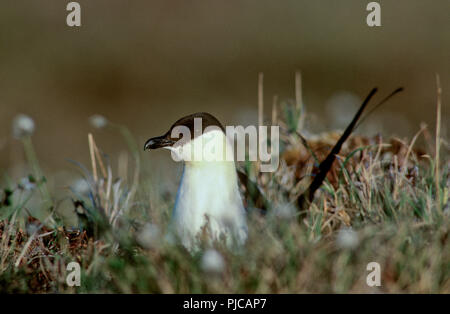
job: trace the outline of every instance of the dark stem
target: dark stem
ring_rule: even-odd
[[[335,145],[327,156],[325,160],[320,163],[319,167],[319,171],[310,185],[303,194],[299,196],[297,201],[298,205],[298,208],[301,213],[306,210],[307,210],[310,204],[313,200],[315,191],[321,186],[328,172],[331,168],[336,156],[340,151],[343,144],[351,134],[368,103],[373,96],[377,92],[377,88],[373,88],[366,98],[353,118],[353,119]],[[301,219],[302,215],[299,215],[299,219]]]

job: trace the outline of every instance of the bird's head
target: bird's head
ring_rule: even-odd
[[[172,155],[177,161],[181,160],[188,161],[195,161],[200,155],[202,159],[205,155],[205,148],[208,150],[208,143],[214,144],[223,143],[226,139],[224,128],[217,118],[210,114],[205,112],[201,112],[186,116],[176,121],[167,132],[160,136],[154,137],[147,140],[144,146],[144,150],[163,148],[171,150],[173,154]],[[214,148],[213,145],[209,145],[210,148]],[[217,150],[213,154],[217,156]],[[200,143],[203,145],[198,145]]]

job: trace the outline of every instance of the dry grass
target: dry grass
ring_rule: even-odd
[[[249,213],[249,241],[240,253],[229,252],[220,242],[215,245],[224,260],[224,268],[213,276],[202,267],[202,251],[192,255],[183,248],[166,243],[164,237],[173,203],[173,194],[167,200],[156,187],[154,178],[140,178],[140,153],[126,131],[122,129],[124,136],[128,138],[135,162],[133,174],[118,178],[98,148],[91,134],[89,140],[92,164],[90,171],[80,165],[89,189],[83,193],[71,191],[81,228],[74,230],[65,228],[57,209],[58,202],[53,201],[52,219],[43,223],[23,215],[29,205],[23,200],[35,190],[26,191],[17,183],[0,189],[0,292],[28,292],[209,293],[228,293],[373,292],[450,293],[450,255],[448,194],[450,181],[448,151],[441,152],[441,163],[435,153],[414,148],[417,138],[428,131],[423,127],[411,141],[393,138],[353,136],[345,145],[309,210],[298,223],[295,207],[297,197],[306,187],[315,171],[316,160],[322,160],[338,138],[338,132],[306,138],[308,148],[296,131],[299,124],[301,106],[284,106],[284,117],[275,104],[273,112],[282,129],[282,157],[279,169],[274,174],[260,174],[254,179],[272,207],[264,216],[255,211]],[[82,272],[81,287],[68,287],[65,282],[67,274],[66,265],[73,260],[80,263]],[[382,276],[380,287],[368,287],[366,283],[367,265],[370,261],[381,264]],[[147,232],[151,226],[151,237],[140,237]],[[129,169],[128,165],[119,165],[118,169]],[[37,178],[37,187],[43,183]],[[246,199],[250,208],[252,200]],[[297,98],[301,98],[298,86]]]

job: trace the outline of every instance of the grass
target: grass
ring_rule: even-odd
[[[295,209],[297,197],[307,186],[318,160],[322,160],[337,140],[338,134],[334,132],[306,138],[308,148],[296,130],[301,116],[297,107],[284,105],[284,117],[276,118],[282,129],[281,164],[275,173],[254,175],[251,164],[242,168],[250,173],[270,203],[270,209],[264,216],[256,211],[248,212],[249,240],[240,252],[229,252],[222,243],[216,243],[214,248],[220,255],[224,264],[213,272],[205,267],[204,249],[192,255],[182,247],[168,243],[164,237],[169,222],[174,195],[164,196],[156,182],[163,179],[143,175],[142,157],[133,138],[126,128],[118,127],[130,147],[134,169],[119,178],[96,144],[93,135],[88,135],[92,164],[88,167],[78,164],[88,186],[86,190],[72,190],[73,212],[78,216],[78,228],[67,228],[58,207],[60,202],[51,197],[28,137],[24,141],[33,173],[25,183],[5,180],[0,190],[0,292],[17,293],[288,293],[399,293],[450,293],[449,184],[449,166],[448,149],[435,154],[441,144],[438,125],[435,152],[415,149],[416,138],[429,131],[425,127],[409,142],[396,138],[353,136],[348,140],[309,209],[299,220]],[[66,285],[67,265],[75,261],[81,265],[81,284],[78,288]],[[377,262],[381,267],[381,287],[369,287],[366,283],[369,262]],[[38,220],[29,214],[35,206],[48,212],[45,219]],[[118,166],[121,170],[131,168],[126,164]]]

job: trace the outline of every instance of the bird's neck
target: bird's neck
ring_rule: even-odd
[[[184,168],[177,199],[177,205],[181,206],[181,200],[184,200],[185,206],[196,213],[203,215],[205,211],[212,211],[217,212],[231,203],[235,204],[238,198],[240,200],[235,163],[233,158],[226,159],[228,153],[234,149],[222,131],[212,131],[202,136],[197,138],[191,142],[191,149],[187,152],[199,150],[198,153],[204,153],[203,148],[208,150],[208,145],[219,149],[209,150],[209,159],[205,158],[193,159],[184,162]],[[196,145],[203,141],[202,146]],[[225,149],[218,148],[222,147]]]
[[[183,173],[178,192],[183,198],[185,202],[189,200],[191,207],[201,210],[209,208],[211,211],[215,208],[222,208],[231,201],[235,201],[235,198],[239,196],[239,192],[237,179],[237,175],[234,161],[203,161],[199,162],[191,162],[185,163]],[[181,201],[177,198],[177,202]]]

